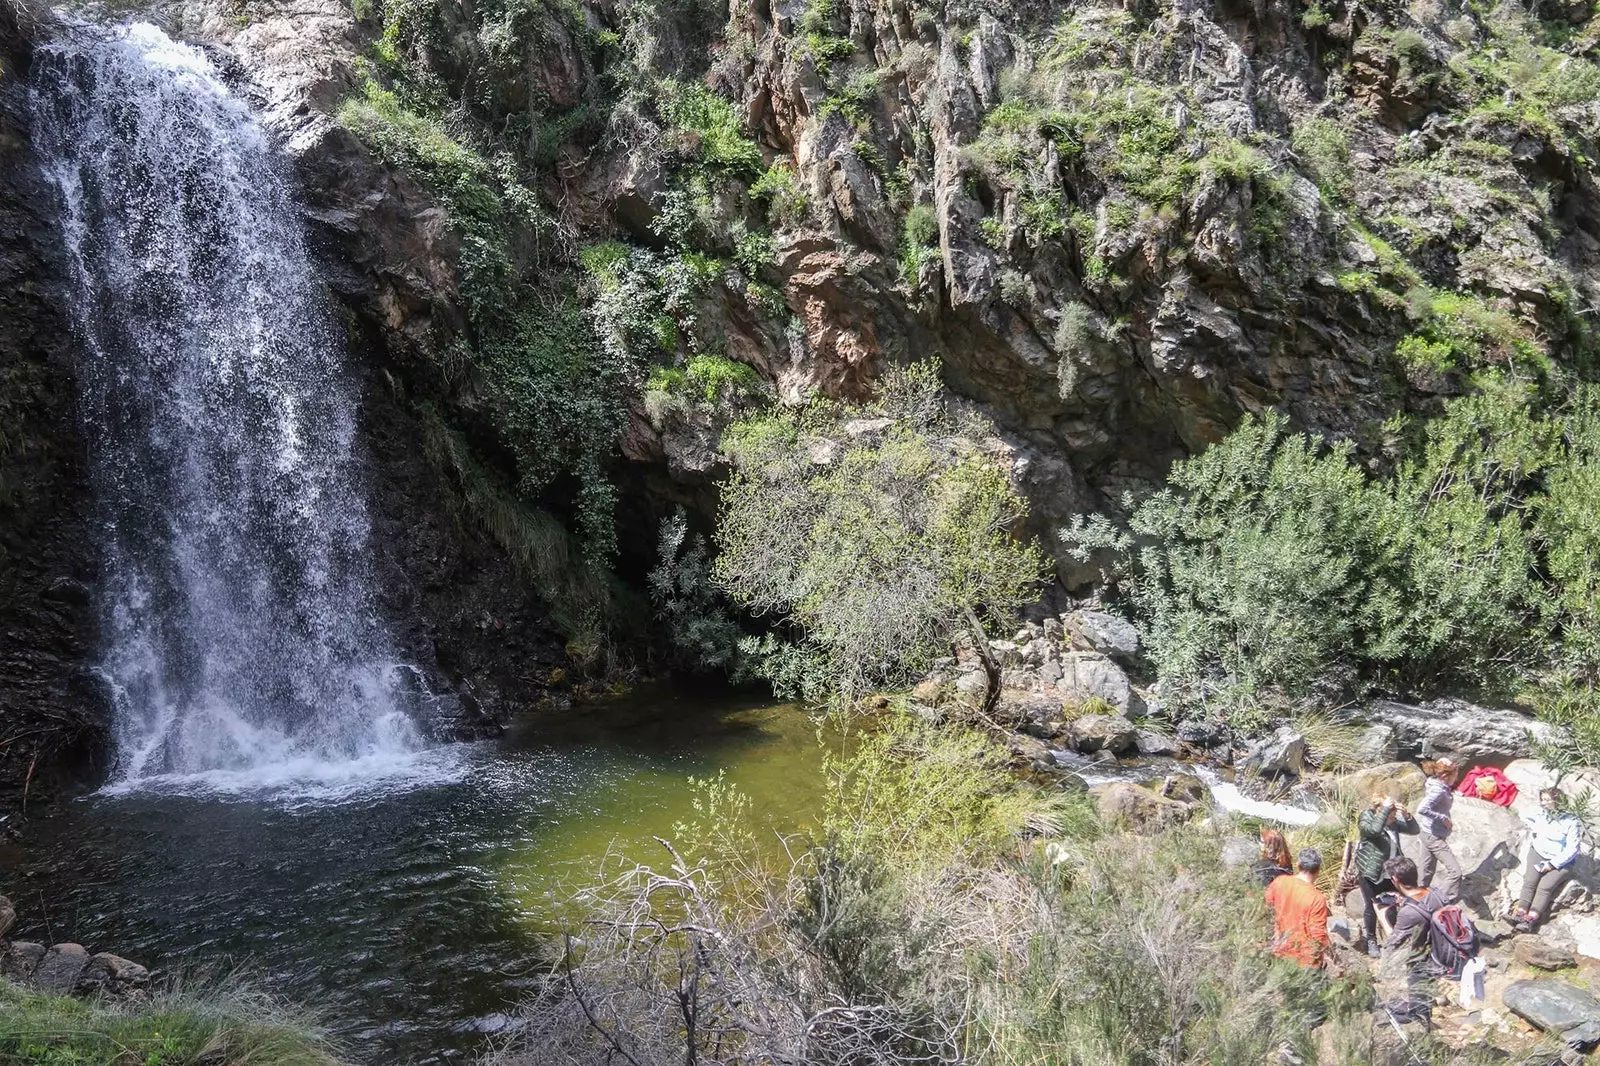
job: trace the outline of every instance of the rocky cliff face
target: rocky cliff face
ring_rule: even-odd
[[[436,397],[480,445],[495,439],[492,398],[447,353],[475,330],[462,298],[461,214],[422,167],[384,162],[333,116],[364,83],[410,85],[400,99],[498,163],[501,187],[536,191],[554,222],[544,237],[529,229],[512,240],[519,269],[557,273],[581,246],[615,234],[668,258],[687,252],[716,260],[671,341],[647,346],[634,378],[623,454],[650,467],[651,494],[709,508],[723,408],[649,403],[643,371],[709,351],[752,367],[781,396],[864,393],[885,364],[937,354],[951,388],[983,404],[1003,426],[1039,532],[1161,477],[1171,460],[1217,439],[1247,413],[1272,408],[1383,463],[1398,415],[1426,415],[1442,397],[1469,389],[1475,367],[1522,365],[1531,376],[1585,363],[1599,229],[1589,160],[1599,111],[1586,8],[1540,11],[1326,4],[926,5],[888,0],[735,3],[729,12],[698,4],[498,5],[391,4],[356,15],[332,0],[234,9],[195,3],[167,11],[180,30],[226,44],[258,85],[305,178],[312,213],[336,242],[340,290],[412,393]],[[696,117],[682,86],[707,86],[737,120],[731,133]]]
[[[1488,367],[1543,380],[1589,369],[1600,219],[1592,207],[1600,87],[1588,6],[1446,10],[1438,5],[1196,2],[1093,4],[790,0],[476,4],[186,1],[151,4],[148,15],[227,58],[285,143],[370,380],[368,413],[397,604],[429,620],[414,638],[464,677],[492,673],[506,692],[545,674],[555,655],[538,622],[550,600],[578,658],[595,662],[608,638],[589,617],[610,594],[559,526],[600,529],[619,515],[623,567],[647,562],[656,520],[673,504],[713,511],[720,428],[762,398],[866,394],[885,365],[936,355],[949,387],[993,414],[1039,535],[1160,479],[1171,461],[1221,437],[1246,414],[1274,407],[1381,466],[1394,461],[1401,417],[1426,417]],[[22,287],[5,304],[37,369],[64,355],[47,307]],[[41,232],[19,155],[8,155],[8,232]],[[57,424],[71,388],[57,377],[37,386],[39,425]],[[77,460],[69,447],[33,476],[58,478],[48,495],[71,500]],[[49,608],[51,640],[83,640],[80,609]],[[90,564],[76,558],[43,564],[40,575],[80,575]],[[1057,569],[1069,587],[1089,576],[1062,552]],[[18,80],[9,63],[9,126],[16,131]]]
[[[26,80],[29,53],[23,30],[5,9],[0,9],[0,234],[0,391],[0,724],[0,802],[19,797],[25,786],[48,778],[58,758],[92,753],[103,711],[96,687],[83,667],[95,630],[88,590],[96,563],[89,530],[84,445],[78,432],[72,329],[52,296],[61,282],[63,265],[45,184],[29,155]]]

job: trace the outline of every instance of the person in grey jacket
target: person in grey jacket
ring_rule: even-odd
[[[1459,861],[1450,846],[1448,839],[1452,828],[1453,787],[1460,774],[1460,767],[1448,758],[1435,761],[1424,761],[1421,766],[1427,778],[1424,796],[1415,813],[1424,846],[1424,856],[1419,870],[1421,887],[1432,888],[1448,903],[1459,900],[1462,873]],[[1435,873],[1440,875],[1435,884]]]

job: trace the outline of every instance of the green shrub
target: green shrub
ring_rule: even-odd
[[[907,212],[903,225],[900,257],[901,273],[906,283],[914,288],[918,285],[924,265],[938,257],[938,220],[932,206],[917,204]]]
[[[764,643],[762,671],[781,688],[816,700],[833,694],[848,704],[874,687],[905,682],[926,667],[979,614],[1003,620],[1036,588],[1042,565],[1038,549],[1015,540],[1010,531],[1024,515],[1024,506],[1001,471],[945,420],[935,374],[926,369],[887,376],[877,410],[820,405],[762,416],[731,426],[723,442],[735,471],[723,488],[715,577],[733,601],[758,615],[784,619],[791,639]],[[844,427],[848,422],[886,412],[893,421],[878,435],[852,438]],[[811,459],[820,447],[837,457],[821,467]]]
[[[1365,680],[1421,692],[1462,685],[1506,691],[1546,647],[1526,500],[1554,456],[1555,424],[1535,418],[1521,393],[1509,388],[1451,400],[1442,416],[1428,423],[1406,462],[1388,480],[1372,480],[1354,463],[1348,443],[1325,449],[1305,436],[1289,435],[1281,416],[1247,420],[1223,441],[1172,468],[1168,487],[1129,509],[1138,545],[1103,521],[1080,521],[1063,534],[1085,560],[1093,547],[1120,551],[1131,594],[1167,695],[1177,706],[1235,716],[1247,724],[1322,689],[1349,691]]]
[[[723,672],[737,677],[742,667],[738,646],[742,632],[712,582],[704,537],[689,533],[685,513],[681,508],[662,522],[658,543],[658,562],[648,575],[647,585],[658,621],[678,664],[694,672]]]
[[[480,372],[494,425],[516,461],[519,491],[533,499],[564,476],[577,481],[573,514],[591,560],[609,561],[615,550],[614,508],[616,493],[607,473],[626,414],[625,387],[635,365],[604,355],[573,293],[560,287],[561,273],[551,270],[542,289],[529,284],[511,238],[516,231],[538,231],[549,224],[532,191],[516,181],[515,168],[506,157],[489,158],[449,136],[440,123],[405,108],[394,93],[370,81],[339,107],[338,119],[384,159],[411,172],[442,201],[460,241],[460,292],[470,330],[443,358],[442,370],[449,377],[469,362]],[[599,267],[603,254],[591,256]]]
[[[1332,119],[1312,118],[1296,126],[1293,131],[1291,144],[1296,155],[1330,203],[1348,204],[1353,193],[1353,170],[1351,166],[1348,134],[1342,125]]]
[[[750,192],[753,197],[769,199],[769,211],[772,221],[783,226],[795,227],[803,220],[808,203],[808,199],[792,166],[788,162],[780,161],[769,167],[751,187]]]
[[[762,173],[762,160],[759,147],[744,135],[743,123],[732,103],[699,84],[665,79],[660,86],[660,102],[663,115],[676,129],[694,135],[696,142],[696,156],[703,166],[726,176],[754,180]]]

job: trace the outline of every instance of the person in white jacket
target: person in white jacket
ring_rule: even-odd
[[[1532,932],[1541,918],[1547,916],[1556,895],[1571,876],[1571,868],[1580,847],[1582,827],[1578,818],[1571,813],[1557,813],[1558,789],[1546,788],[1539,793],[1540,808],[1522,815],[1529,827],[1530,833],[1520,899],[1510,914],[1518,932]]]

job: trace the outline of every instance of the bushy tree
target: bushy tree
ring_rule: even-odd
[[[736,470],[723,489],[715,576],[732,600],[758,615],[782,619],[783,632],[750,647],[762,659],[761,671],[780,688],[815,699],[834,693],[847,702],[873,687],[905,682],[946,651],[957,633],[982,636],[982,619],[1004,620],[1036,591],[1043,567],[1038,549],[1014,535],[1026,512],[999,462],[978,448],[979,427],[963,424],[946,409],[934,364],[922,364],[887,374],[879,402],[865,407],[822,402],[735,424],[723,441]]]
[[[1545,649],[1548,622],[1529,513],[1543,474],[1557,459],[1558,424],[1534,415],[1526,395],[1507,387],[1458,399],[1420,432],[1409,459],[1387,478],[1373,478],[1355,463],[1349,443],[1326,446],[1306,435],[1288,433],[1284,417],[1249,418],[1233,433],[1198,456],[1174,465],[1167,487],[1137,504],[1128,497],[1130,536],[1103,519],[1081,519],[1062,534],[1081,556],[1108,547],[1119,557],[1119,573],[1167,692],[1176,705],[1250,719],[1323,690],[1346,692],[1368,682],[1415,691],[1457,686],[1508,691]],[[1562,506],[1549,511],[1547,525],[1581,525],[1585,517]],[[1582,588],[1581,547],[1566,564]]]
[[[742,633],[712,581],[704,537],[689,533],[685,512],[681,508],[662,522],[658,543],[659,563],[648,575],[647,584],[656,615],[680,665],[697,672],[723,671],[735,677],[741,673],[738,643]]]

